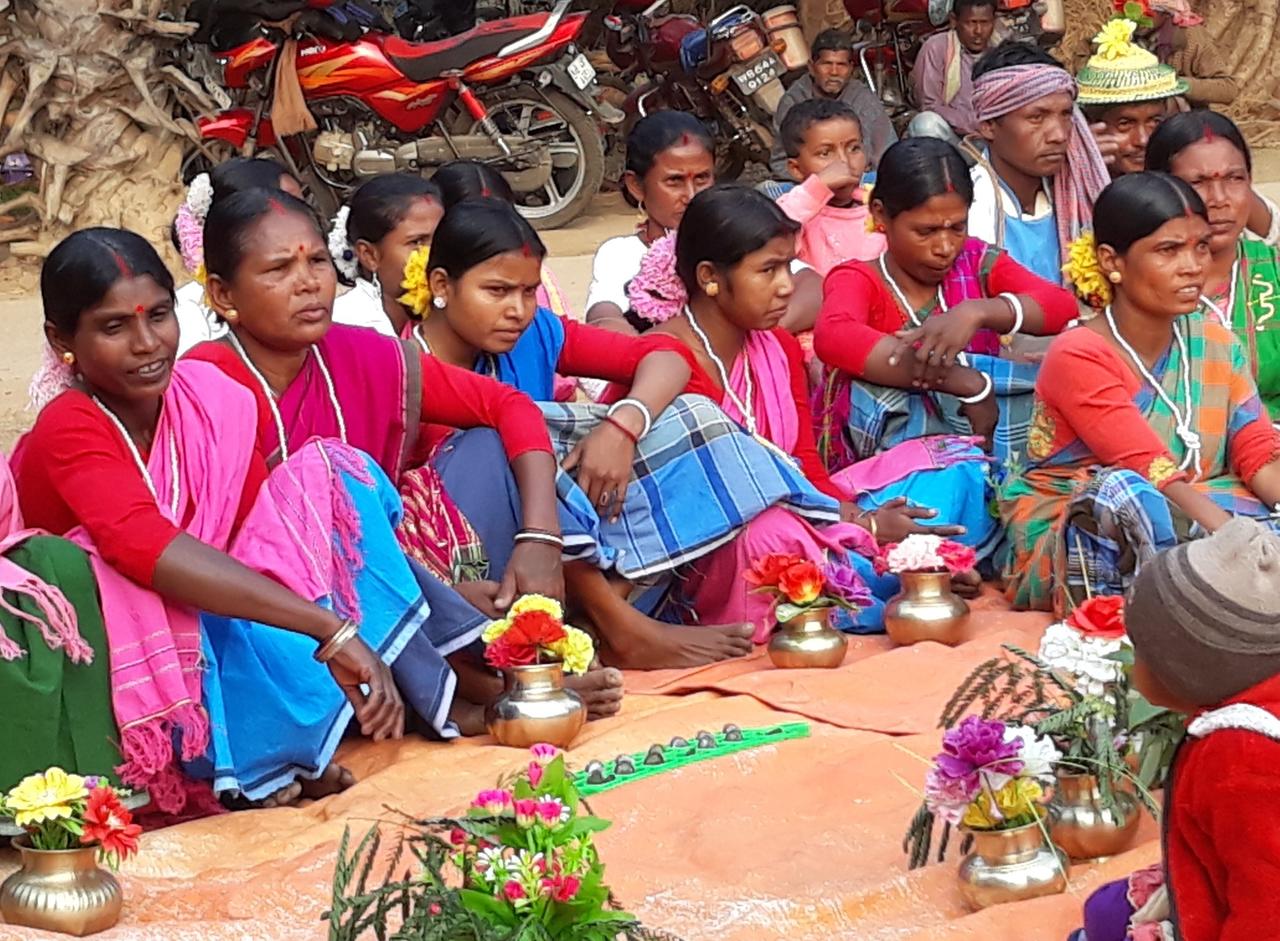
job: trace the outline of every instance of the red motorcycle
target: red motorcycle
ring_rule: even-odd
[[[214,156],[206,142],[221,142],[246,156],[266,150],[283,160],[313,191],[323,209],[332,210],[365,178],[397,171],[424,172],[458,158],[482,159],[500,170],[516,192],[519,211],[540,228],[559,228],[581,214],[601,185],[604,164],[601,123],[622,121],[622,114],[597,100],[596,71],[576,45],[587,14],[566,14],[571,0],[560,0],[551,12],[490,22],[439,42],[413,43],[342,17],[326,28],[343,10],[328,0],[305,0],[305,12],[281,24],[261,15],[226,16],[225,2],[214,17],[212,7],[188,51],[187,71],[220,99],[223,111],[197,118],[204,160]],[[311,134],[278,139],[269,117],[280,55],[287,38],[297,39],[296,69],[304,100],[320,128]],[[273,13],[289,0],[267,0]]]

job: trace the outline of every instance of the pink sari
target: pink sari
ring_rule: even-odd
[[[765,594],[753,592],[744,577],[754,561],[770,553],[796,555],[824,567],[832,556],[838,559],[851,550],[871,558],[876,552],[876,543],[868,532],[855,524],[837,523],[817,528],[800,516],[775,506],[756,517],[730,542],[697,561],[687,587],[700,622],[712,624],[749,623],[754,627],[753,641],[764,644],[773,629],[775,600]],[[767,331],[752,331],[730,372],[730,387],[739,400],[746,400],[748,365],[754,392],[751,404],[759,434],[789,454],[795,450],[801,421],[791,389],[789,361],[778,339]],[[745,426],[747,420],[730,395],[725,395],[720,405],[729,416]]]

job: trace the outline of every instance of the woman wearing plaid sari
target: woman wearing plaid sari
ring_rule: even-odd
[[[1280,493],[1280,439],[1267,418],[1241,346],[1227,327],[1197,313],[1210,256],[1210,229],[1204,204],[1189,184],[1165,174],[1145,173],[1123,176],[1105,189],[1095,208],[1098,272],[1071,271],[1073,282],[1115,295],[1101,315],[1059,337],[1049,349],[1038,379],[1026,468],[1001,489],[1001,509],[1013,547],[1007,570],[1007,596],[1020,608],[1064,609],[1090,593],[1123,594],[1140,566],[1158,551],[1218,528],[1234,514],[1273,520]]]

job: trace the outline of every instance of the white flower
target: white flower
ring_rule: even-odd
[[[1039,658],[1051,668],[1069,676],[1075,689],[1083,695],[1100,696],[1105,693],[1107,684],[1119,682],[1123,675],[1123,665],[1107,658],[1122,649],[1127,639],[1107,639],[1084,636],[1063,621],[1050,625],[1045,631],[1039,651]]]
[[[349,206],[343,205],[336,214],[328,238],[328,248],[334,264],[338,271],[348,280],[353,281],[358,277],[359,269],[354,251],[349,243],[348,232]]]
[[[188,188],[185,203],[194,216],[201,220],[206,219],[212,204],[214,194],[211,179],[208,173],[201,173],[192,180]]]
[[[886,564],[890,571],[896,573],[920,571],[941,570],[947,568],[938,551],[942,541],[941,536],[917,533],[909,536],[889,550],[886,556]]]
[[[475,868],[487,882],[492,883],[507,880],[507,861],[504,856],[505,848],[501,847],[491,847],[480,851],[476,859]]]
[[[1046,782],[1051,782],[1054,777],[1054,767],[1061,759],[1061,753],[1049,737],[1037,737],[1033,729],[1022,725],[1007,727],[1005,734],[1005,742],[1020,741],[1020,760],[1024,763],[1021,776],[1030,777]]]

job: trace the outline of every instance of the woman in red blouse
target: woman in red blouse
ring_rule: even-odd
[[[1233,514],[1271,521],[1280,496],[1280,442],[1261,403],[1244,350],[1229,329],[1198,310],[1208,268],[1210,231],[1203,202],[1187,183],[1165,174],[1146,173],[1123,176],[1108,186],[1095,207],[1096,260],[1114,297],[1101,315],[1059,337],[1051,346],[1039,374],[1025,472],[1008,482],[1000,501],[1014,549],[1007,571],[1009,597],[1017,606],[1061,609],[1091,593],[1124,593],[1141,562],[1163,548],[1219,528]]]
[[[849,262],[832,270],[824,285],[825,298],[814,336],[815,353],[827,368],[823,415],[825,458],[833,469],[886,450],[904,440],[945,432],[973,433],[985,439],[990,451],[1000,418],[999,397],[1008,380],[997,359],[1002,351],[1001,338],[1017,334],[1050,335],[1058,333],[1077,312],[1073,295],[1024,269],[1003,252],[967,235],[967,218],[973,189],[967,168],[955,149],[943,142],[922,138],[899,141],[884,154],[870,205],[873,218],[886,235],[887,251],[875,262]],[[1000,437],[995,455],[1002,460],[1021,447]]]

